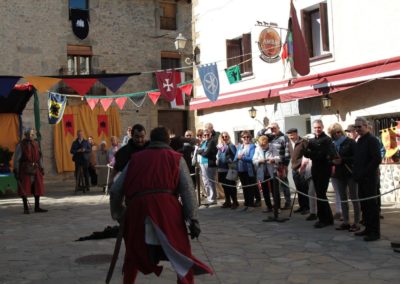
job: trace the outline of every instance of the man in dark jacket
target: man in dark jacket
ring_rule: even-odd
[[[327,200],[327,191],[331,174],[332,160],[335,156],[335,150],[331,138],[325,134],[322,120],[316,119],[312,124],[315,137],[309,140],[307,148],[305,152],[305,157],[310,158],[312,161],[311,173],[317,197],[317,213],[319,220],[314,225],[315,228],[322,228],[331,225],[334,223],[331,209],[328,201],[321,201],[323,200]]]
[[[354,161],[353,176],[359,187],[359,195],[360,199],[368,198],[378,195],[376,183],[377,184],[379,165],[381,163],[380,146],[378,141],[370,132],[368,125],[368,121],[362,117],[358,117],[355,121],[355,128],[360,137],[357,141],[355,152]],[[356,236],[364,236],[364,241],[374,241],[380,239],[380,218],[378,202],[378,198],[374,198],[362,201],[361,202],[361,208],[365,221],[365,230],[355,233]]]
[[[298,135],[298,130],[295,128],[290,128],[287,132],[289,140],[288,147],[291,160],[292,174],[293,178],[297,191],[299,191],[298,200],[299,208],[293,212],[297,213],[301,213],[303,216],[309,212],[309,201],[307,196],[308,190],[308,184],[305,179],[304,174],[304,169],[301,168],[303,156],[307,145],[305,140]]]
[[[70,152],[73,156],[72,158],[75,163],[75,178],[78,178],[78,171],[81,167],[83,170],[85,186],[86,190],[89,190],[89,163],[91,150],[91,146],[88,141],[89,140],[84,139],[83,132],[82,130],[78,130],[77,133],[77,139],[72,143],[71,147]]]

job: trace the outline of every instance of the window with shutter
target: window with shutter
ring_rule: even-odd
[[[251,34],[249,33],[247,34],[243,34],[243,36],[239,38],[227,40],[226,41],[227,66],[230,67],[235,65],[239,65],[241,72],[242,77],[244,77],[252,75],[252,64],[251,41]]]
[[[169,30],[176,30],[176,18],[177,10],[176,3],[170,2],[160,2],[160,29]]]
[[[67,45],[67,71],[68,75],[85,75],[90,74],[91,70],[91,66],[92,48],[91,46]]]
[[[331,56],[330,50],[329,33],[328,17],[327,8],[327,3],[323,2],[306,9],[301,10],[301,21],[303,34],[307,45],[311,62],[321,59],[325,59],[327,56]]]

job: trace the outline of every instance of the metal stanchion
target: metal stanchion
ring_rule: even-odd
[[[195,169],[195,176],[197,191],[198,205],[200,208],[201,204],[201,200],[200,185],[201,187],[200,182],[200,170],[198,166],[196,166]]]

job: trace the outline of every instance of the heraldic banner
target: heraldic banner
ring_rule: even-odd
[[[198,66],[198,71],[203,87],[205,93],[207,97],[210,101],[215,101],[218,99],[219,93],[219,78],[218,73],[217,66],[216,62],[211,64]]]
[[[66,97],[56,93],[49,92],[48,95],[48,118],[49,124],[56,124],[60,122],[63,116],[67,100],[67,98]]]
[[[177,83],[177,74],[176,76],[177,71],[159,71],[161,72],[156,72],[156,74],[157,84],[161,94],[161,97],[165,99],[165,100],[169,102],[173,101],[176,97],[177,91],[178,90]]]
[[[107,111],[104,111],[103,107],[99,105],[92,110],[87,104],[82,104],[77,106],[66,106],[64,115],[61,123],[54,125],[54,152],[56,167],[58,173],[74,171],[74,164],[70,150],[73,142],[77,137],[77,131],[82,130],[84,135],[84,139],[88,139],[89,136],[92,136],[96,144],[100,145],[101,141],[106,141],[107,145],[111,145],[110,140],[111,136],[121,137],[121,126],[119,113],[117,105],[109,107]]]

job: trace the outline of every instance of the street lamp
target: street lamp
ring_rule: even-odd
[[[322,97],[322,102],[323,106],[325,109],[329,109],[331,107],[332,101],[331,97],[328,96],[330,95],[324,95],[326,96]]]
[[[184,50],[186,46],[188,39],[187,39],[180,33],[179,33],[175,40],[175,47],[178,52],[182,55],[184,54]],[[193,63],[197,65],[200,64],[200,51],[199,47],[196,46],[194,50],[192,55],[190,55],[186,58],[185,59],[185,63],[188,65],[192,65]]]
[[[256,119],[255,118],[257,114],[257,111],[252,105],[251,109],[248,110],[249,114],[249,115],[252,119]]]

